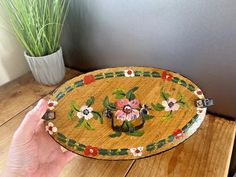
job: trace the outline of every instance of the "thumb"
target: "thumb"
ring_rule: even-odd
[[[69,151],[66,152],[64,152],[64,162],[66,163],[70,161],[75,157],[78,155]]]
[[[27,140],[31,139],[31,138],[34,133],[36,126],[40,120],[47,110],[48,107],[47,102],[46,100],[42,99],[41,99],[33,109],[27,113],[25,117],[22,122],[18,128],[16,132],[16,134],[22,136],[23,139],[24,137],[26,141]]]

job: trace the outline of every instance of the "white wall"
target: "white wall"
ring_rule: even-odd
[[[19,77],[28,71],[29,71],[29,67],[24,58],[23,53],[24,50],[22,49],[14,35],[10,32],[9,26],[7,20],[6,22],[6,17],[3,13],[3,11],[0,6],[0,85],[2,85],[14,79]]]

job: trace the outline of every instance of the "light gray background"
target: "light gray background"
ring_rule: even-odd
[[[235,118],[236,116],[236,7],[236,1],[232,0],[144,0],[73,0],[71,3],[70,13],[65,26],[62,41],[66,65],[84,71],[116,66],[149,66],[163,68],[178,72],[194,81],[203,90],[207,97],[213,98],[215,102],[215,106],[210,108],[211,112]]]

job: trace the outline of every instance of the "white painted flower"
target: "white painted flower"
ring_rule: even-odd
[[[49,110],[53,110],[58,103],[57,101],[49,100],[48,103],[48,108]]]
[[[194,94],[198,96],[198,98],[203,99],[204,99],[204,97],[203,92],[199,89],[198,89],[194,91]]]
[[[53,133],[57,132],[57,129],[52,122],[49,122],[47,126],[46,127],[46,131],[48,131],[50,135],[53,135]]]
[[[133,148],[131,148],[130,151],[133,155],[134,156],[142,156],[143,147],[139,146],[141,147]]]
[[[87,107],[89,106],[85,105],[80,108],[80,112],[77,112],[77,116],[79,119],[83,118],[83,117],[87,120],[91,119],[93,117],[92,110],[93,112],[93,108],[91,107]]]
[[[170,98],[167,100],[162,101],[162,106],[166,107],[165,108],[165,111],[177,111],[180,107],[180,106],[174,98]]]
[[[135,75],[134,71],[130,69],[126,69],[128,70],[124,70],[125,77],[134,77]]]

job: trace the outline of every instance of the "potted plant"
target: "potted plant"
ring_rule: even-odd
[[[65,67],[62,54],[62,49],[60,45],[60,38],[62,31],[63,25],[67,15],[69,6],[70,0],[0,0],[1,5],[6,11],[10,21],[10,23],[15,35],[25,50],[24,55],[28,63],[34,77],[37,81],[43,84],[50,85],[54,85],[58,83],[63,80],[65,73]]]

